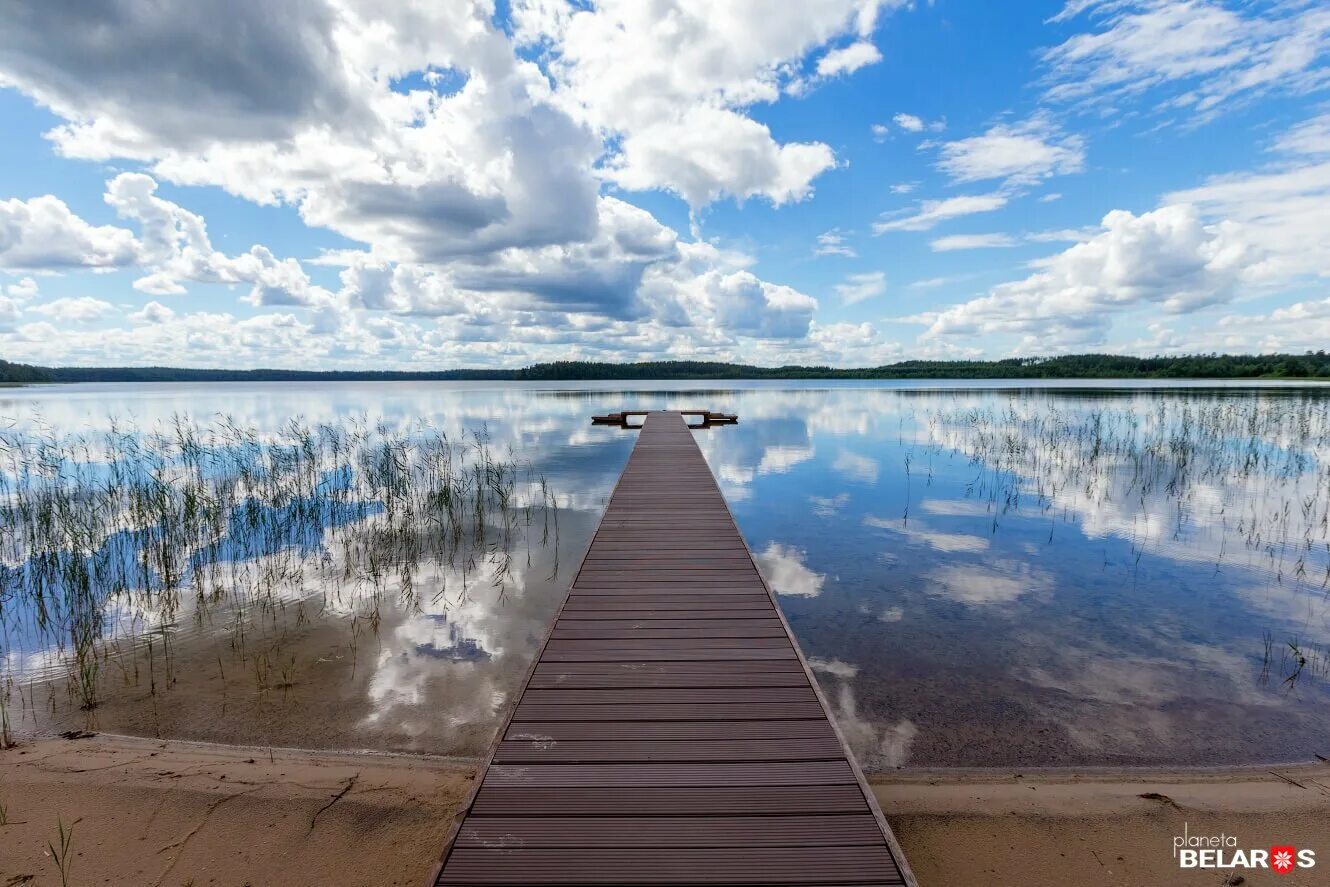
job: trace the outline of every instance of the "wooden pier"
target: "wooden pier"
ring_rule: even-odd
[[[913,877],[796,644],[680,411],[648,413],[638,440],[559,614],[436,872],[436,885],[912,885]]]

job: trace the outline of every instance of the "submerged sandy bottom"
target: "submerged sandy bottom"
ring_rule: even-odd
[[[419,885],[424,881],[471,786],[475,762],[426,756],[267,749],[101,736],[76,739],[40,739],[0,753],[0,797],[8,822],[0,828],[0,885],[59,884],[58,871],[45,845],[56,838],[57,818],[72,826],[70,883],[132,885]],[[1290,844],[1317,849],[1322,865],[1283,878],[1266,872],[1246,873],[1246,884],[1330,885],[1330,764],[1226,771],[1047,771],[1037,774],[908,771],[872,777],[876,793],[923,887],[1114,885],[1220,885],[1226,876],[1179,870],[1172,855],[1172,837],[1180,832],[1237,834],[1244,847]]]

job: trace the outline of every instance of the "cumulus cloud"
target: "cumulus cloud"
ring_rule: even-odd
[[[944,143],[941,147],[938,167],[955,182],[962,183],[1001,179],[1012,185],[1028,185],[1056,175],[1080,172],[1084,165],[1084,141],[1080,136],[1065,134],[1044,115],[1037,115],[1029,120],[1016,124],[997,124],[981,135]]]
[[[958,564],[940,568],[928,574],[928,594],[949,599],[971,607],[979,607],[1009,604],[1027,595],[1046,593],[1052,586],[1051,577],[1045,572],[1027,564],[995,559],[991,564]]]
[[[25,301],[38,295],[39,291],[38,283],[31,277],[23,277],[18,282],[8,285],[5,289],[6,294],[12,298],[21,301]]]
[[[137,151],[158,144],[202,146],[215,139],[278,139],[290,136],[304,123],[340,124],[354,118],[357,102],[352,73],[339,63],[335,31],[341,23],[335,6],[318,0],[298,0],[276,4],[258,0],[234,0],[222,6],[183,2],[163,4],[131,0],[110,0],[90,6],[65,2],[8,4],[0,41],[0,83],[20,89],[71,122],[65,132],[67,139],[98,129],[97,137]]]
[[[902,112],[894,115],[893,121],[897,126],[906,131],[916,133],[922,132],[926,126],[920,117]]]
[[[128,318],[132,323],[141,324],[160,324],[170,322],[175,316],[175,311],[155,301],[149,301],[139,311],[128,314]]]
[[[29,307],[28,312],[49,316],[61,323],[87,323],[107,317],[116,311],[114,305],[106,301],[90,297],[76,297],[74,298],[60,298],[44,304]]]
[[[696,209],[727,195],[744,200],[759,195],[778,205],[803,199],[811,193],[813,179],[836,164],[830,147],[817,142],[777,144],[765,125],[725,109],[696,107],[675,118],[665,118],[639,126],[623,137],[619,153],[607,163],[607,174],[618,184],[631,190],[661,189],[674,191]]]
[[[1256,286],[1279,287],[1326,280],[1330,266],[1330,113],[1297,124],[1274,140],[1272,148],[1278,160],[1268,168],[1213,177],[1200,186],[1166,195],[1165,201],[1192,203],[1205,217],[1241,225],[1243,234],[1260,257],[1246,270],[1246,279]],[[1330,333],[1330,299],[1304,299],[1263,313],[1226,315],[1207,338],[1207,346],[1219,348],[1322,348]]]
[[[991,193],[976,195],[966,195],[943,199],[921,201],[914,211],[886,214],[873,225],[874,234],[880,234],[892,231],[923,231],[931,229],[941,222],[974,214],[994,211],[1008,204],[1008,197],[1000,193]]]
[[[1164,195],[1165,202],[1193,204],[1209,218],[1227,220],[1242,224],[1248,236],[1264,255],[1264,260],[1251,270],[1257,280],[1277,283],[1304,276],[1324,276],[1330,265],[1330,155],[1322,133],[1330,130],[1330,115],[1322,115],[1296,126],[1275,142],[1274,149],[1284,155],[1279,163],[1266,169],[1213,177],[1200,186]]]
[[[478,5],[462,0],[412,7],[343,0],[206,5],[119,0],[92,15],[97,22],[72,30],[59,4],[25,11],[0,44],[0,78],[49,106],[68,121],[50,135],[67,156],[103,160],[121,157],[149,162],[155,175],[177,183],[220,186],[248,200],[295,205],[307,223],[332,229],[399,259],[419,259],[584,239],[593,234],[597,185],[592,168],[601,146],[594,133],[553,104],[549,83],[535,65],[518,59],[511,43]],[[457,90],[397,88],[404,74],[431,70],[455,71],[463,84]]]
[[[246,283],[252,285],[246,300],[256,305],[312,305],[330,302],[331,294],[313,285],[300,263],[294,259],[279,259],[263,245],[254,245],[248,252],[235,256],[227,256],[212,247],[204,218],[156,195],[157,183],[149,176],[137,173],[122,173],[108,182],[105,200],[121,217],[134,221],[140,227],[141,263],[151,272],[134,282],[135,289],[154,295],[177,295],[187,291],[182,281],[225,284]]]
[[[846,73],[880,58],[870,39],[881,9],[903,5],[895,0],[827,0],[802,7],[796,17],[766,0],[751,0],[717,5],[700,0],[669,0],[654,4],[606,3],[589,6],[546,0],[520,0],[512,5],[519,42],[544,48],[560,105],[617,143],[606,165],[609,176],[625,188],[669,190],[684,197],[695,209],[722,196],[764,197],[778,204],[808,196],[815,178],[836,164],[831,148],[821,143],[782,144],[745,112],[753,104],[775,102],[784,93],[810,88],[800,69],[806,56],[846,35],[856,38],[849,44],[821,55],[813,74],[819,78]],[[713,157],[713,151],[733,154],[733,163]]]
[[[818,61],[817,72],[820,77],[832,77],[853,72],[861,68],[881,61],[883,55],[871,41],[861,40],[847,46],[835,49],[829,52]]]
[[[818,597],[825,582],[825,576],[810,569],[804,562],[806,555],[803,551],[771,541],[762,552],[756,555],[757,562],[773,591],[781,595],[807,597]]]
[[[79,268],[111,269],[133,264],[138,258],[138,247],[131,231],[111,226],[93,226],[73,213],[64,202],[50,194],[25,201],[14,199],[0,201],[0,269],[55,271]]]
[[[1194,205],[1177,204],[1139,215],[1119,210],[1105,216],[1099,234],[1039,263],[1038,270],[1024,280],[995,286],[988,295],[948,308],[932,317],[927,336],[962,336],[1012,333],[1028,335],[1027,347],[1045,347],[1052,341],[1086,344],[1101,342],[1111,323],[1111,312],[1148,304],[1176,314],[1228,301],[1241,281],[1250,276],[1262,257],[1240,226],[1230,221],[1207,225]]]
[[[763,282],[746,270],[727,274],[712,271],[704,279],[705,292],[713,314],[724,327],[740,334],[763,338],[800,338],[807,335],[812,315],[817,306],[816,300],[791,288]]]
[[[278,9],[249,0],[222,7],[115,0],[87,14],[90,26],[71,34],[62,4],[18,12],[0,40],[0,80],[48,107],[64,121],[47,135],[66,157],[142,165],[109,181],[105,200],[128,228],[89,226],[54,197],[2,205],[24,217],[0,228],[0,268],[138,268],[135,289],[155,298],[184,295],[195,284],[234,285],[261,315],[246,321],[244,338],[281,347],[302,335],[324,338],[284,353],[289,360],[347,359],[410,345],[442,359],[513,363],[558,348],[560,356],[619,348],[664,356],[707,347],[712,354],[778,341],[822,355],[813,297],[753,275],[750,260],[680,236],[646,212],[601,192],[604,183],[678,193],[694,210],[725,197],[785,203],[807,198],[817,177],[838,164],[830,147],[819,142],[782,142],[748,113],[752,105],[779,101],[796,84],[850,73],[878,55],[871,40],[880,12],[906,4],[892,0],[825,0],[792,17],[759,0],[716,7],[698,0],[592,6],[547,0],[513,3],[510,35],[484,4],[457,0],[415,6],[356,0],[297,0]],[[304,222],[358,242],[321,260],[340,267],[340,287],[317,285],[301,262],[257,244],[239,253],[215,248],[203,217],[162,196],[160,184],[220,187],[247,202],[294,207]],[[127,317],[149,349],[204,336],[193,315],[153,302]],[[239,329],[233,316],[216,312],[213,322]],[[80,341],[69,340],[62,353],[80,359]],[[107,355],[130,346],[108,336]]]

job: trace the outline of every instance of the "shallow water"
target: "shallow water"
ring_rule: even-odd
[[[698,432],[700,443],[842,724],[865,767],[1135,764],[1221,764],[1303,759],[1330,752],[1327,678],[1330,475],[1330,389],[1308,386],[1051,384],[1009,386],[797,383],[525,386],[476,383],[90,385],[0,392],[0,413],[11,427],[62,435],[102,431],[112,418],[147,429],[182,412],[206,423],[221,414],[268,434],[293,418],[336,425],[358,415],[402,429],[423,418],[446,432],[484,428],[492,442],[544,475],[559,504],[558,543],[544,544],[529,530],[516,540],[508,574],[497,578],[483,556],[474,565],[424,563],[417,572],[415,606],[402,606],[393,587],[370,625],[353,591],[320,589],[316,570],[249,626],[253,643],[239,656],[231,620],[181,611],[164,627],[149,614],[132,614],[126,633],[154,629],[170,642],[170,673],[137,638],[91,713],[56,686],[35,681],[61,663],[50,647],[15,629],[17,609],[8,603],[1,651],[11,683],[10,718],[20,730],[90,725],[107,730],[260,744],[409,749],[445,754],[479,755],[526,670],[633,443],[633,432],[589,426],[589,415],[622,408],[701,407],[739,413],[740,425]]]

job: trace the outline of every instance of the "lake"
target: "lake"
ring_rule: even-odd
[[[739,414],[739,425],[696,432],[704,453],[860,761],[866,768],[1263,763],[1330,753],[1330,388],[1296,384],[684,383],[542,384],[396,383],[77,385],[0,391],[0,461],[8,538],[1,541],[0,646],[5,718],[14,732],[84,729],[259,745],[398,750],[481,756],[549,625],[634,441],[634,431],[590,426],[591,414],[634,408],[706,408]]]

